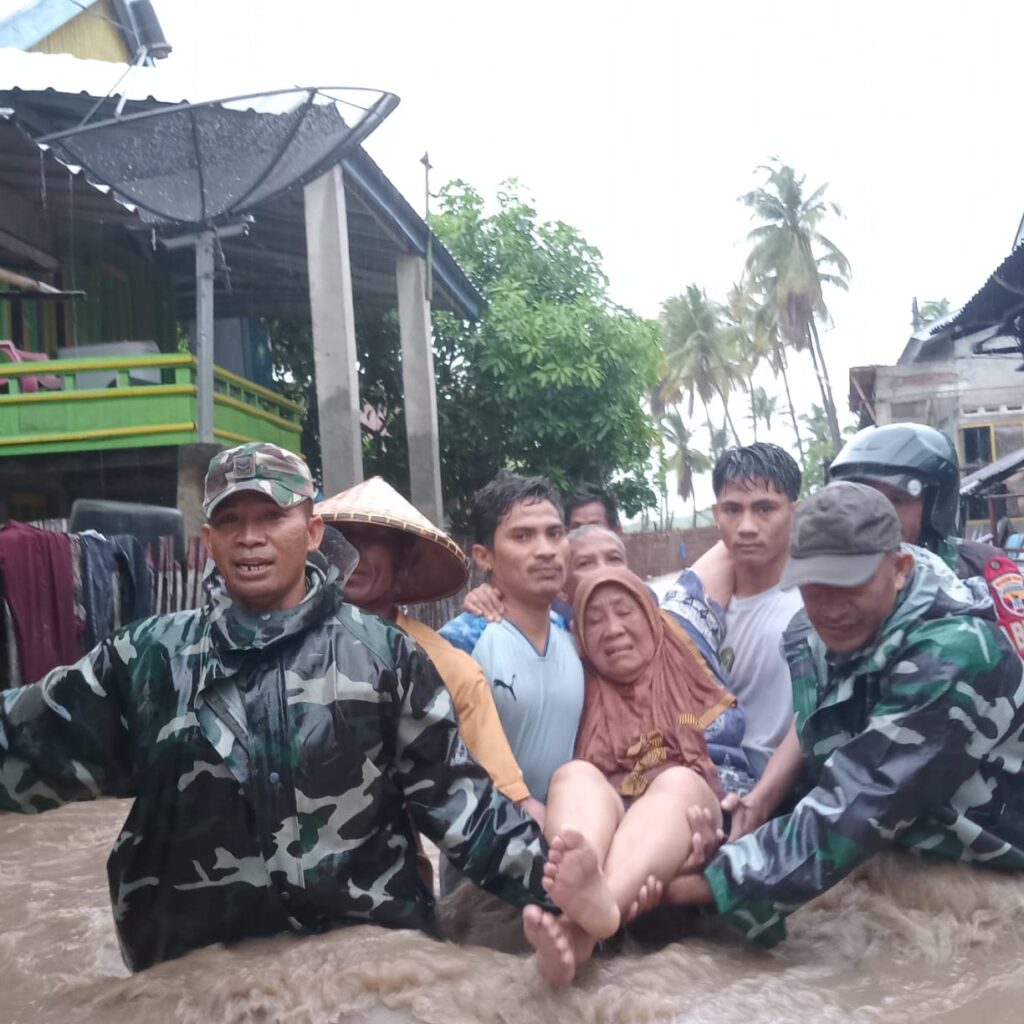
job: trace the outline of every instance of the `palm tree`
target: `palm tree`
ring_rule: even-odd
[[[748,418],[752,425],[755,443],[757,439],[757,425],[759,421],[764,421],[766,429],[770,431],[771,427],[771,417],[777,413],[778,395],[769,396],[763,387],[758,386],[751,389],[750,395],[751,409]]]
[[[660,419],[661,433],[663,438],[674,450],[667,454],[666,468],[675,471],[677,478],[677,492],[684,501],[688,498],[693,500],[693,526],[697,525],[697,513],[694,481],[695,477],[710,470],[713,464],[707,455],[693,448],[691,433],[684,423],[678,408],[674,408]]]
[[[747,352],[746,365],[749,378],[748,388],[753,403],[753,372],[762,360],[767,362],[775,377],[782,377],[786,394],[789,414],[801,462],[804,456],[804,447],[788,380],[788,366],[784,346],[779,335],[778,323],[774,308],[764,295],[758,293],[753,281],[748,277],[742,284],[733,284],[729,294],[726,308],[729,329],[737,339],[740,347]],[[756,420],[753,424],[756,442]]]
[[[812,402],[811,412],[802,414],[800,418],[805,424],[811,436],[812,442],[823,445],[828,443],[830,439],[829,432],[829,427],[825,413],[821,406]]]
[[[746,261],[746,269],[774,308],[783,336],[797,350],[809,349],[818,379],[832,444],[839,449],[840,433],[832,391],[816,325],[816,318],[828,319],[822,286],[826,284],[847,290],[850,276],[849,262],[835,244],[817,229],[828,214],[843,216],[838,205],[823,199],[827,185],[821,185],[805,197],[805,178],[777,160],[758,168],[767,175],[764,185],[740,197],[762,223],[747,235],[754,245]]]
[[[728,337],[723,330],[721,305],[709,300],[703,289],[691,283],[684,294],[671,297],[663,303],[659,321],[665,358],[665,376],[660,390],[662,402],[677,402],[685,392],[689,399],[688,414],[692,417],[695,398],[699,397],[709,418],[707,405],[716,396],[723,402],[726,422],[738,445],[739,437],[728,409],[727,395],[743,376],[736,364]]]
[[[729,444],[728,432],[723,428],[717,428],[709,419],[704,421],[709,433],[709,439],[710,457],[714,462],[725,451]]]
[[[950,301],[944,297],[938,300],[927,300],[919,306],[916,296],[912,302],[912,327],[915,332],[928,325],[949,316],[950,310]]]

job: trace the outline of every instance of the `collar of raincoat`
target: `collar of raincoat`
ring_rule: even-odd
[[[210,617],[213,644],[224,654],[263,649],[285,641],[318,625],[336,611],[342,600],[338,581],[340,574],[337,566],[329,565],[326,571],[314,563],[306,561],[306,595],[298,605],[282,611],[258,613],[244,609],[231,599],[219,574],[215,573],[209,579]]]

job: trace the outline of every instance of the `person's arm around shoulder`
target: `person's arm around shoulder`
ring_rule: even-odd
[[[541,883],[547,849],[539,826],[495,789],[484,769],[464,751],[449,695],[434,666],[415,645],[407,640],[397,647],[398,698],[394,763],[395,780],[404,792],[415,827],[439,846],[455,866],[478,885],[514,906],[535,903],[551,906]]]
[[[483,583],[467,593],[463,602],[463,609],[471,615],[482,617],[489,622],[499,622],[504,616],[504,606],[502,594],[499,590],[489,583]]]
[[[691,569],[701,580],[706,596],[721,608],[727,607],[735,591],[735,568],[732,558],[723,541],[720,540],[692,564]]]
[[[463,612],[443,625],[437,632],[457,649],[471,655],[489,623],[484,617],[467,612]]]
[[[127,630],[103,642],[72,666],[55,668],[39,682],[0,693],[0,810],[39,813],[72,801],[90,799],[104,795],[129,796],[132,784],[131,743],[116,674],[124,669],[117,652],[117,639],[129,636]]]

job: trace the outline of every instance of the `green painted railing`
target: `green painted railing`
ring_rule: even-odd
[[[0,457],[6,456],[189,444],[198,441],[196,422],[196,360],[189,354],[57,360],[13,364],[0,361],[0,379],[7,378],[6,393],[0,393]],[[298,451],[303,407],[228,371],[215,367],[215,440],[230,444],[253,440],[268,441]],[[110,387],[80,389],[76,387],[77,373],[110,371]],[[23,392],[21,382],[25,377],[60,377],[63,389]]]

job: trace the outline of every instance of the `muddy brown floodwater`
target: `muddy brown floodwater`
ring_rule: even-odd
[[[283,937],[203,950],[132,977],[120,959],[106,889],[105,860],[129,803],[113,800],[71,806],[37,817],[0,815],[0,1022],[14,1024],[179,1022],[185,1024],[305,1024],[421,1022],[425,1024],[571,1022],[712,1024],[922,1022],[930,1024],[1018,1024],[1024,1017],[1024,875],[1016,877],[957,866],[928,866],[900,857],[880,857],[857,875],[791,918],[789,941],[770,953],[756,952],[718,925],[654,953],[627,952],[597,960],[582,973],[574,990],[552,994],[537,977],[527,956],[469,945],[436,942],[418,934],[357,925],[321,936]],[[505,913],[490,913],[456,903],[445,917],[449,934],[514,949],[519,928]]]

